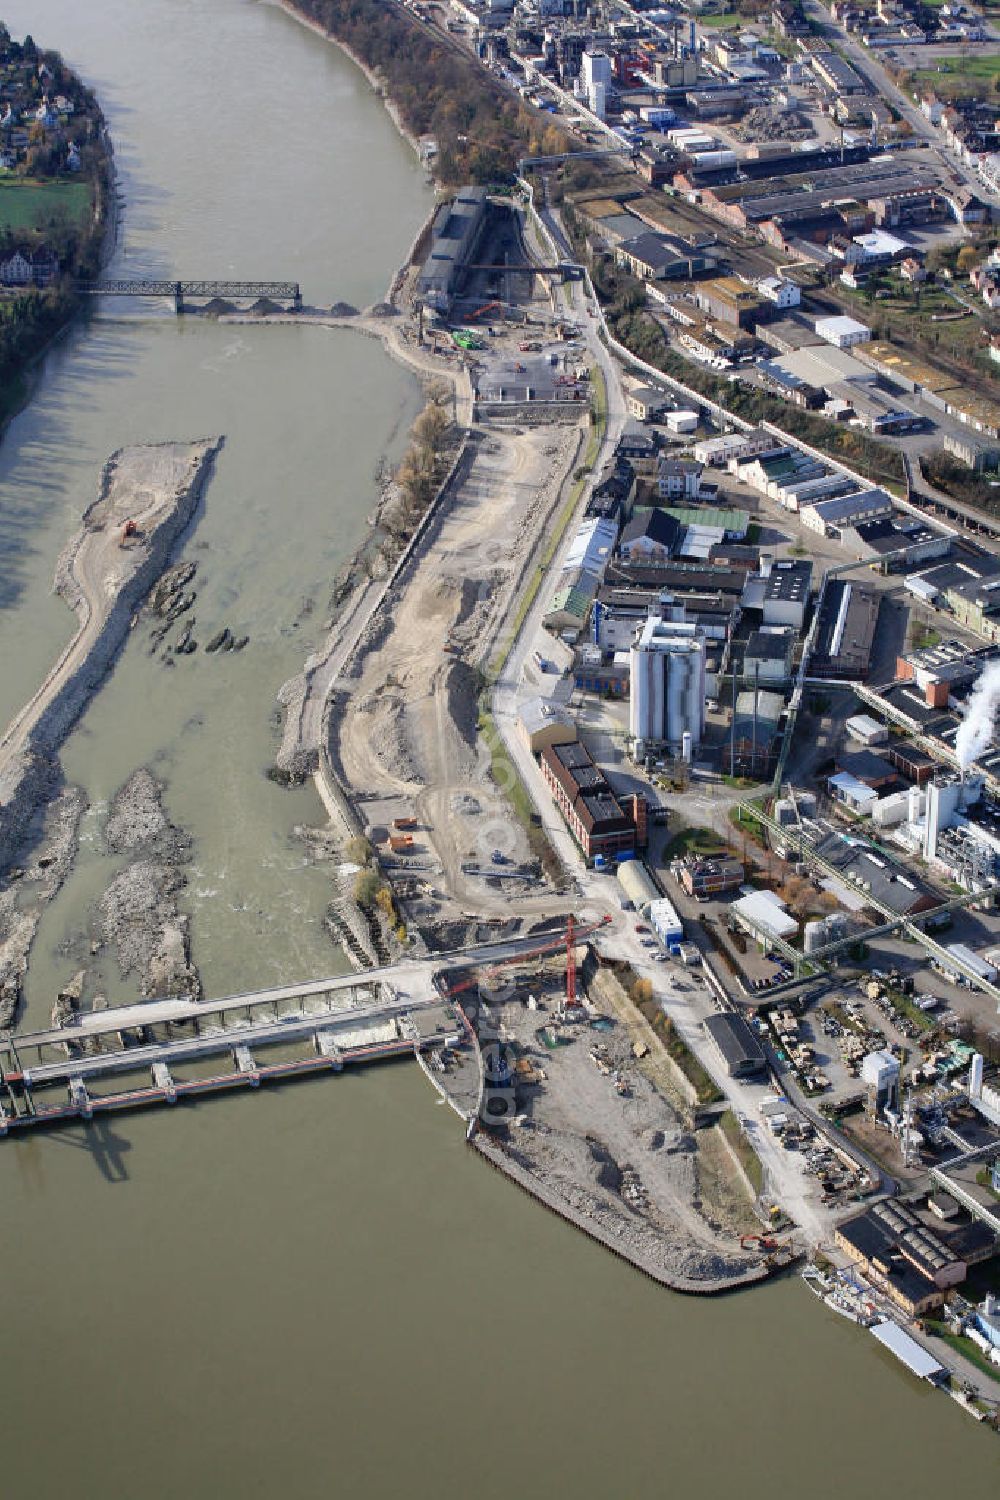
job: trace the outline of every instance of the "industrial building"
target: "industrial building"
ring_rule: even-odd
[[[522,736],[533,755],[539,755],[547,746],[571,743],[577,739],[577,730],[575,718],[567,709],[541,696],[527,700],[521,706],[519,712],[519,728]]]
[[[723,322],[742,329],[753,330],[761,307],[761,298],[755,289],[730,276],[698,283],[694,289],[695,301],[702,310]]]
[[[868,674],[882,596],[876,589],[841,579],[827,583],[820,608],[810,666],[814,674],[849,679],[864,680]]]
[[[705,1021],[705,1027],[723,1057],[728,1073],[734,1077],[754,1076],[766,1072],[766,1057],[760,1041],[746,1020],[740,1015],[726,1011],[708,1016]]]
[[[945,1229],[920,1216],[910,1204],[889,1199],[874,1205],[863,1213],[839,1225],[834,1234],[835,1242],[880,1290],[910,1317],[917,1317],[943,1304],[945,1293],[965,1280],[970,1265],[990,1257],[995,1247],[993,1236],[985,1225],[969,1222]]]
[[[730,734],[722,753],[722,763],[730,775],[762,778],[772,770],[778,754],[781,738],[780,723],[785,707],[783,694],[761,689],[741,692],[737,695]]]
[[[741,926],[766,947],[776,938],[789,940],[798,933],[799,923],[788,911],[783,900],[770,890],[754,891],[732,903],[729,908],[729,913]]]
[[[541,752],[540,764],[543,775],[573,835],[587,858],[633,850],[644,842],[645,822],[645,804],[640,797],[630,798],[631,807],[629,813],[612,791],[603,772],[595,763],[582,743],[547,745]]]
[[[738,888],[744,880],[744,866],[740,860],[729,857],[690,859],[681,864],[678,876],[680,883],[688,895],[696,898],[707,897]]]
[[[630,731],[637,745],[665,744],[679,750],[687,746],[689,753],[700,744],[704,723],[705,701],[705,643],[695,630],[653,618],[647,620],[630,653]]]
[[[417,282],[416,295],[425,305],[440,313],[447,313],[458,288],[464,264],[472,259],[489,207],[486,187],[467,187],[460,190],[453,200],[440,208],[434,218],[431,234],[431,243]]]

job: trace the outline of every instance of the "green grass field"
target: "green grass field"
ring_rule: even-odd
[[[698,27],[717,29],[726,29],[740,25],[742,19],[738,12],[726,12],[721,14],[701,16],[697,18]]]
[[[54,214],[64,213],[71,221],[84,218],[90,212],[90,188],[86,182],[46,181],[8,176],[0,178],[0,229],[9,229],[15,232],[42,228]]]
[[[974,53],[963,57],[941,57],[934,59],[931,68],[918,70],[918,76],[929,81],[938,74],[954,77],[978,78],[988,81],[1000,75],[1000,53]]]

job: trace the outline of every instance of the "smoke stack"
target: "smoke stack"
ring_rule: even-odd
[[[969,1075],[968,1091],[970,1100],[978,1099],[982,1094],[983,1071],[983,1058],[981,1054],[975,1053],[971,1060]]]

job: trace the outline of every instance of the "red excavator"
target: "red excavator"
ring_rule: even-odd
[[[125,521],[121,531],[119,542],[120,547],[125,547],[129,539],[138,536],[138,525],[134,518],[129,517]]]

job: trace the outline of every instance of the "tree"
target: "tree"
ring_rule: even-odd
[[[375,903],[389,920],[395,916],[395,909],[391,890],[387,885],[383,885],[377,891],[375,895]]]
[[[638,1007],[653,1000],[653,985],[651,980],[647,978],[639,978],[634,981],[630,991],[631,998],[634,1004]]]
[[[966,274],[973,269],[980,259],[980,253],[974,245],[964,245],[957,255],[957,268],[961,273]]]
[[[436,454],[449,427],[449,418],[441,406],[432,402],[426,406],[417,418],[412,429],[415,440],[421,446]]]
[[[367,869],[359,872],[356,877],[354,885],[354,896],[358,905],[363,908],[371,908],[377,898],[382,882],[376,870]]]
[[[362,866],[369,865],[373,853],[372,846],[368,839],[362,836],[355,836],[346,843],[344,851],[347,861]]]

